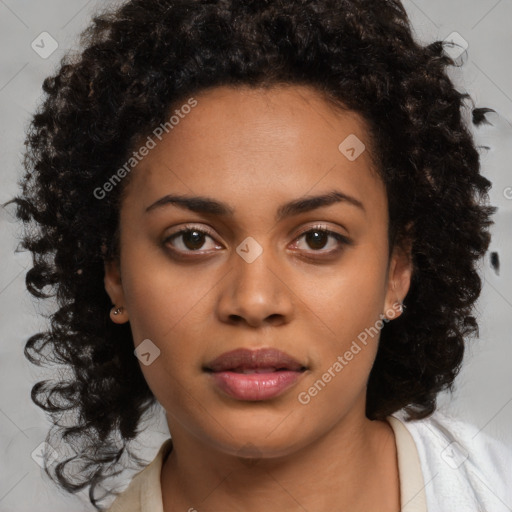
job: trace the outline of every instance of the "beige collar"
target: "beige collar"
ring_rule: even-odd
[[[400,484],[401,512],[427,512],[425,488],[418,452],[413,437],[400,420],[392,416],[386,418],[393,429],[396,442]],[[154,460],[143,470],[134,477],[129,486],[114,502],[107,512],[164,512],[162,500],[161,479],[161,471],[165,458],[172,449],[172,439],[167,439],[161,446]]]
[[[397,454],[399,470],[401,506],[401,512],[427,512],[427,507],[424,481],[421,466],[419,455],[413,437],[400,420],[392,416],[388,416],[386,419],[393,429],[397,448]]]

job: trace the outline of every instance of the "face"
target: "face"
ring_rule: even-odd
[[[378,348],[378,330],[385,318],[399,317],[398,302],[406,297],[410,281],[410,258],[398,248],[388,260],[388,221],[386,189],[372,168],[370,139],[363,120],[355,113],[337,111],[309,87],[283,86],[271,90],[219,87],[195,96],[197,104],[165,134],[133,170],[120,211],[120,262],[105,265],[105,286],[114,304],[125,309],[111,320],[120,323],[129,321],[136,347],[142,352],[141,369],[156,398],[166,410],[171,436],[190,436],[203,445],[227,454],[236,454],[243,446],[254,445],[262,457],[282,456],[304,447],[354,417],[363,422],[367,382]],[[301,371],[262,369],[264,377],[206,370],[217,357],[237,349],[278,349],[300,364]],[[212,202],[173,202],[170,196],[209,198]],[[280,374],[273,381],[270,372]]]

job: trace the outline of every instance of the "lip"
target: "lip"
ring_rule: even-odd
[[[252,401],[267,400],[279,396],[295,384],[307,368],[291,356],[279,350],[270,348],[255,350],[242,349],[227,352],[216,358],[205,366],[204,370],[210,374],[214,383],[218,388],[231,397],[239,400]]]

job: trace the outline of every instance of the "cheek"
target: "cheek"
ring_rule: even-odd
[[[201,279],[196,278],[194,271],[183,267],[173,266],[159,258],[150,259],[146,257],[143,264],[138,264],[137,252],[131,257],[127,258],[123,270],[123,285],[126,302],[130,316],[130,324],[136,341],[147,338],[154,339],[157,344],[165,345],[172,336],[177,332],[192,328],[198,323],[193,321],[197,316],[200,306],[214,286],[214,279],[208,280],[208,274],[203,273]]]
[[[176,271],[159,271],[146,260],[145,266],[130,265],[130,261],[126,262],[126,279],[124,279],[125,296],[130,318],[130,325],[136,346],[148,339],[156,346],[159,352],[158,357],[148,365],[140,364],[145,379],[158,401],[168,410],[192,410],[197,407],[196,391],[191,394],[182,392],[190,381],[191,377],[200,371],[202,361],[200,357],[206,334],[201,331],[206,328],[204,318],[199,318],[212,284],[192,281],[193,277],[190,272]]]
[[[315,315],[310,315],[312,324],[310,334],[315,337],[314,360],[314,370],[298,391],[297,398],[301,410],[307,411],[308,418],[323,418],[324,423],[335,422],[361,400],[361,396],[366,393],[366,384],[377,353],[381,322],[378,322],[382,306],[382,290],[376,283],[380,277],[376,271],[367,272],[352,273],[342,278],[327,280],[309,296],[308,309],[312,310]]]
[[[342,340],[346,343],[349,339],[356,338],[361,331],[375,324],[383,310],[385,291],[383,274],[384,270],[379,262],[368,259],[362,262],[359,260],[352,264],[348,260],[334,270],[332,274],[302,281],[294,290],[301,298],[316,318],[316,323],[322,328],[322,332],[330,333],[333,339]]]

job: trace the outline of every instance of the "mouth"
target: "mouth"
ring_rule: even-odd
[[[239,400],[250,401],[259,401],[272,399],[282,394],[293,386],[308,368],[286,353],[275,349],[261,349],[254,351],[246,349],[238,349],[223,354],[206,365],[203,369],[206,373],[210,374],[215,387],[224,394]]]
[[[269,373],[277,371],[301,371],[307,368],[291,356],[283,352],[276,349],[261,349],[257,350],[241,349],[237,349],[232,351],[224,353],[206,365],[203,369],[209,372],[214,372],[230,371],[238,373]]]

